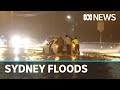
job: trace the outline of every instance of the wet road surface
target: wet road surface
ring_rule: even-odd
[[[118,62],[0,62],[0,79],[120,79],[120,63]],[[75,65],[81,65],[86,64],[88,67],[88,72],[86,73],[76,73],[78,74],[72,73],[67,73],[67,72],[63,74],[64,73],[58,73],[56,74],[52,72],[50,73],[47,72],[47,68],[45,68],[45,72],[43,73],[5,73],[5,65],[8,65],[6,64],[13,65],[11,64],[15,65],[19,64],[26,65],[33,65],[37,64],[42,65],[47,65],[52,64],[57,65],[57,67],[63,64],[67,66],[68,65],[70,64]],[[120,57],[114,57],[105,55],[93,54],[86,54],[79,56],[67,56],[69,55],[60,56],[52,55],[54,56],[49,55],[45,55],[38,53],[34,53],[27,55],[29,54],[23,54],[15,55],[12,50],[2,50],[4,51],[3,53],[1,49],[0,58],[0,60],[13,60],[17,61],[24,60],[56,60],[54,61],[63,60],[96,60],[107,60],[120,59]]]

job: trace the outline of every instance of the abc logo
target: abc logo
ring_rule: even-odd
[[[86,21],[115,21],[116,19],[115,15],[116,17],[116,14],[83,14],[83,20]]]

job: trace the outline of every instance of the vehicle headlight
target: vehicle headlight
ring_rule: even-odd
[[[11,39],[11,44],[12,44],[14,48],[19,47],[21,42],[20,43],[21,39],[19,36],[13,36]]]
[[[14,50],[14,54],[19,54],[19,49],[17,48],[15,49]]]

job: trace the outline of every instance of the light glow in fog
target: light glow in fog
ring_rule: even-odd
[[[116,56],[120,57],[120,54],[118,53],[115,53],[111,54],[106,54],[112,56]]]
[[[21,40],[20,36],[16,36],[18,35],[14,36],[11,38],[11,42],[13,47],[16,48],[20,47]]]
[[[23,44],[25,49],[28,49],[30,46],[30,40],[28,38],[24,38],[22,44]]]
[[[21,48],[21,47],[25,49],[28,49],[30,47],[31,43],[29,42],[31,42],[29,38],[23,38],[17,35],[16,35],[12,37],[11,40],[11,44],[13,48]]]
[[[83,56],[84,55],[83,52],[80,52],[80,55]]]
[[[28,53],[28,52],[27,48],[25,51],[24,49],[24,53]]]
[[[15,55],[19,54],[19,48],[15,48],[14,50],[14,54],[17,54]]]
[[[15,54],[14,60],[20,60],[18,56],[16,55]]]

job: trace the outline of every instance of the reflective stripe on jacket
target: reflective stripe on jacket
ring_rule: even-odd
[[[78,39],[74,39],[72,42],[75,44],[79,44],[79,40]]]

